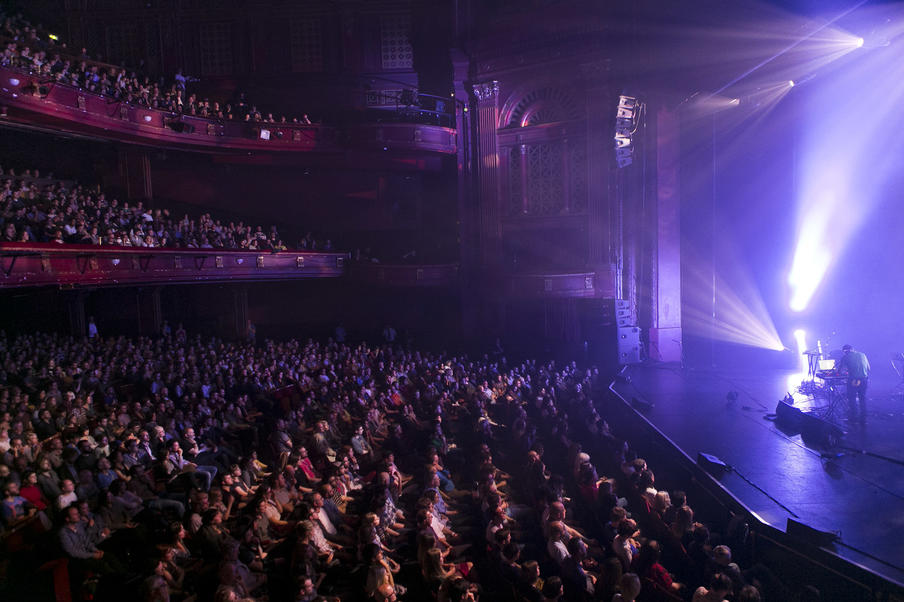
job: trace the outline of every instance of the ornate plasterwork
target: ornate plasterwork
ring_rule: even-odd
[[[499,91],[499,83],[496,79],[492,81],[474,84],[473,89],[475,95],[479,101],[488,100],[498,97]]]
[[[554,86],[545,86],[532,90],[521,97],[508,116],[508,120],[502,127],[528,127],[542,124],[577,120],[584,117],[584,106],[568,91],[562,87]]]

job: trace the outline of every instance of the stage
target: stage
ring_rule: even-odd
[[[723,486],[765,522],[783,531],[789,516],[819,530],[841,533],[834,547],[835,553],[899,583],[904,583],[904,402],[896,390],[897,380],[870,380],[866,424],[837,421],[845,433],[838,445],[830,449],[820,448],[768,417],[775,414],[778,401],[787,394],[790,372],[746,373],[689,370],[667,365],[630,366],[624,373],[631,381],[614,384],[619,395],[629,401],[632,397],[655,404],[642,414],[693,459],[700,451],[715,456],[735,469],[719,479]],[[794,406],[806,411],[813,402],[796,393]],[[737,391],[736,401],[727,398],[729,391]]]

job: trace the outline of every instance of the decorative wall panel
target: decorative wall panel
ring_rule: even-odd
[[[234,71],[233,34],[231,23],[223,22],[215,22],[213,23],[202,23],[200,27],[200,62],[202,75],[228,75]]]
[[[297,19],[292,21],[290,28],[290,49],[292,70],[296,72],[319,72],[323,70],[323,27],[321,19]]]
[[[381,17],[381,65],[384,70],[413,69],[413,49],[410,41],[411,25],[411,15],[392,15]]]

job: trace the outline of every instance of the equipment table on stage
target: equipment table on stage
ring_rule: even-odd
[[[836,423],[844,416],[843,412],[847,405],[846,384],[848,377],[833,370],[817,370],[815,374],[816,378],[822,381],[822,384],[813,388],[811,394],[817,399],[825,399],[826,406],[816,407],[811,411],[821,418]]]

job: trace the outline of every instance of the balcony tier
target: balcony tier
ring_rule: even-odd
[[[357,282],[378,286],[432,288],[441,287],[450,288],[458,284],[459,264],[419,265],[397,265],[366,263],[360,263],[349,266],[349,276]]]
[[[168,284],[333,278],[343,276],[347,253],[295,252],[271,252],[213,249],[169,249],[21,243],[2,243],[0,247],[0,289],[51,286],[71,288],[80,287],[104,287],[128,285]]]
[[[544,274],[529,274],[515,275],[510,278],[510,287],[509,294],[514,297],[527,298],[597,298],[616,297],[617,288],[614,266],[604,266],[597,271],[570,273]]]
[[[53,82],[13,68],[1,67],[0,72],[0,119],[18,124],[139,144],[210,152],[239,151],[254,151],[270,153],[340,153],[351,150],[389,152],[425,152],[455,155],[457,149],[457,135],[454,129],[439,126],[413,123],[363,123],[337,127],[326,125],[305,125],[219,120],[184,115],[132,105],[66,85]]]

